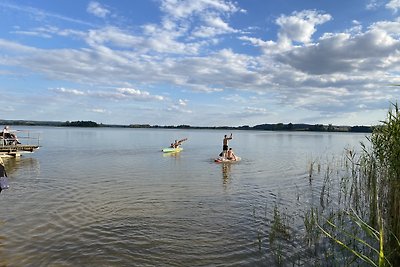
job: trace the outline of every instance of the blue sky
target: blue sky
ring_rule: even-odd
[[[268,123],[316,123],[342,125],[374,125],[385,119],[390,103],[400,100],[400,87],[390,85],[400,83],[400,0],[331,1],[291,0],[274,1],[266,0],[198,0],[194,1],[172,0],[111,1],[57,0],[25,0],[13,1],[1,0],[0,8],[0,119],[46,120],[61,121],[89,120],[107,124],[119,124],[148,123],[152,125],[235,126]]]

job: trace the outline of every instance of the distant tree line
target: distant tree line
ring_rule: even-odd
[[[373,128],[372,126],[337,126],[330,124],[329,125],[317,124],[312,125],[310,124],[294,124],[290,123],[286,124],[282,123],[278,123],[274,124],[262,124],[253,126],[245,125],[236,127],[224,126],[203,127],[186,125],[181,125],[175,126],[171,125],[165,126],[156,125],[152,126],[148,124],[142,125],[136,124],[129,126],[135,128],[156,128],[179,129],[212,129],[235,130],[254,130],[277,131],[307,131],[330,132],[361,132],[368,133],[372,132]]]
[[[155,128],[178,129],[206,129],[229,130],[254,130],[277,131],[304,131],[327,132],[350,132],[371,133],[375,126],[336,126],[331,124],[327,125],[319,124],[296,124],[290,123],[286,124],[282,123],[268,124],[263,124],[252,126],[246,125],[234,127],[228,126],[192,126],[184,124],[182,125],[165,125],[167,126],[144,124],[116,125],[104,124],[99,124],[93,121],[68,121],[64,122],[52,121],[38,121],[16,120],[0,120],[0,125],[16,125],[35,126],[82,127],[110,127],[133,128]]]
[[[245,126],[248,130],[254,129],[258,130],[281,131],[307,131],[330,132],[366,132],[364,133],[372,132],[373,128],[372,126],[335,126],[331,124],[327,125],[319,124],[310,125],[312,124],[294,124],[290,123],[288,124],[278,123],[276,124],[265,124],[257,125],[253,127]]]
[[[60,126],[64,123],[63,122],[57,121],[39,121],[21,120],[0,120],[0,124],[3,125],[10,125],[29,126]]]
[[[74,127],[99,127],[99,124],[95,123],[97,122],[89,121],[75,121],[69,122],[71,121],[67,121],[61,126]]]

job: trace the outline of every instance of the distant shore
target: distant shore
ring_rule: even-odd
[[[64,122],[56,121],[41,121],[19,120],[0,120],[0,125],[30,126],[43,126],[66,127],[108,127],[131,128],[155,128],[178,129],[212,129],[235,130],[253,130],[276,131],[300,131],[323,132],[347,132],[370,133],[373,131],[374,126],[338,126],[330,124],[329,125],[317,124],[294,124],[290,123],[286,124],[282,123],[270,124],[263,124],[252,126],[245,125],[236,127],[228,126],[209,126],[173,125],[159,125],[141,124],[119,125],[97,123],[92,121],[68,121]]]

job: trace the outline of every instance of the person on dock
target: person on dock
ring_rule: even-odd
[[[3,128],[2,134],[5,146],[6,145],[13,144],[15,145],[20,143],[16,135],[10,131],[10,127],[8,125]]]
[[[224,135],[224,136],[223,142],[222,157],[226,157],[227,156],[228,148],[228,141],[232,139],[232,134],[231,132],[230,137],[226,136],[228,135]]]

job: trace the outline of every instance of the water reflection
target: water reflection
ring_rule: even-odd
[[[179,159],[181,154],[180,152],[178,153],[163,153],[163,157],[168,158],[168,157],[171,158]]]
[[[221,166],[222,171],[223,185],[226,186],[229,182],[230,184],[231,171],[231,167],[232,165],[228,163],[222,163]]]
[[[7,172],[8,176],[11,176],[21,170],[25,171],[38,172],[39,172],[39,163],[38,159],[34,158],[22,157],[11,157],[7,158],[4,158],[5,167]]]

